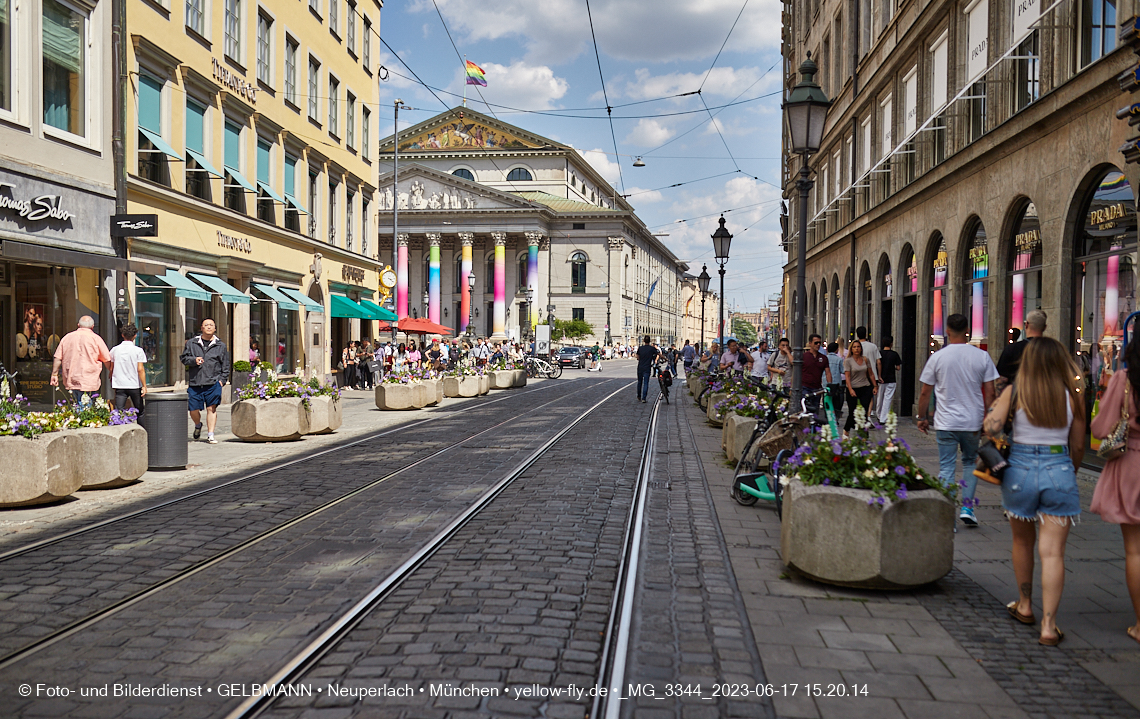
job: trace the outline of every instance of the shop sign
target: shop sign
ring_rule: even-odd
[[[1030,253],[1034,251],[1040,242],[1039,231],[1034,229],[1015,235],[1015,243],[1018,253]]]
[[[212,60],[213,78],[233,93],[255,104],[258,90],[256,87],[238,75],[214,58]]]
[[[65,222],[78,215],[61,208],[61,196],[47,194],[27,199],[18,199],[7,194],[0,194],[0,209],[15,214],[28,221],[36,221],[49,219]],[[15,188],[13,184],[0,182],[0,192],[10,188]]]
[[[157,224],[157,214],[124,214],[111,216],[110,225],[110,233],[112,237],[158,237]]]
[[[1124,203],[1118,203],[1110,205],[1090,211],[1090,216],[1089,223],[1098,227],[1098,229],[1110,229],[1116,225],[1114,221],[1125,217],[1126,213],[1126,209]]]
[[[252,252],[252,247],[251,240],[246,238],[231,236],[224,233],[219,230],[217,233],[218,246],[248,254]]]
[[[350,282],[361,286],[365,280],[365,272],[363,269],[347,265],[342,265],[342,280],[346,282]]]

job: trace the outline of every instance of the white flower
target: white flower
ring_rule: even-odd
[[[808,465],[813,464],[813,459],[810,457],[806,457],[803,461],[803,465]]]
[[[866,413],[861,404],[856,409],[854,414],[855,426],[857,430],[864,430],[868,425]]]
[[[892,453],[898,450],[896,446],[892,444],[888,444],[885,448],[886,453]]]
[[[883,477],[887,475],[887,470],[886,470],[882,468],[879,468],[875,470],[875,474],[879,477]]]
[[[874,477],[875,475],[873,471],[869,469],[863,472],[863,476],[870,479]]]

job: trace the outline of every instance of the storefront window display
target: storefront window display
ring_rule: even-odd
[[[944,239],[940,237],[938,241],[938,250],[931,264],[932,284],[931,351],[935,351],[945,344],[945,331],[944,324],[946,315],[948,274],[948,252]]]
[[[145,367],[147,386],[164,386],[172,384],[169,362],[168,329],[171,325],[175,300],[174,293],[171,289],[163,289],[160,282],[155,278],[139,274],[136,278],[135,324],[139,327],[136,343],[146,354],[147,360]]]
[[[970,341],[983,349],[987,349],[988,293],[989,258],[987,239],[984,226],[980,221],[976,221],[968,242],[968,250],[964,275],[966,279],[965,295],[966,305],[966,315],[970,321]]]
[[[200,334],[200,327],[203,320],[209,318],[214,319],[217,325],[217,318],[212,318],[212,302],[199,300],[187,299],[185,301],[184,340],[188,340]]]
[[[1082,215],[1083,225],[1075,243],[1074,309],[1076,349],[1079,363],[1085,374],[1089,417],[1095,416],[1100,398],[1113,372],[1120,370],[1120,352],[1123,341],[1123,322],[1136,308],[1137,221],[1135,199],[1129,183],[1120,172],[1114,170],[1107,173],[1089,198]],[[1093,450],[1100,444],[1096,439],[1089,441]]]
[[[915,294],[918,292],[919,278],[919,274],[916,255],[911,251],[909,262],[906,269],[907,281],[905,288],[905,294]]]
[[[1024,331],[1024,319],[1027,314],[1041,307],[1042,255],[1040,225],[1035,205],[1030,201],[1021,211],[1014,227],[1014,235],[1012,239],[1012,261],[1010,306],[1011,310],[1008,341],[1013,342],[1013,329]]]
[[[48,407],[67,396],[50,385],[53,356],[62,336],[76,329],[79,316],[92,316],[98,328],[99,312],[99,271],[90,269],[15,265],[13,286],[16,318],[15,363],[13,370],[18,373],[17,381],[21,392],[37,407]]]
[[[250,304],[250,324],[249,351],[248,360],[252,363],[264,361],[273,361],[273,348],[276,344],[272,326],[274,303],[270,301],[258,301]]]
[[[296,311],[277,308],[276,339],[276,370],[280,373],[292,373],[297,365],[295,352],[298,336],[299,319]]]

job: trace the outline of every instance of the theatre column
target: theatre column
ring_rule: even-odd
[[[527,232],[526,236],[528,244],[527,289],[530,334],[533,338],[535,328],[539,321],[538,272],[538,259],[539,247],[542,240],[542,234],[538,232]]]
[[[503,232],[492,232],[491,235],[494,242],[494,293],[492,335],[490,339],[499,341],[507,339],[505,331],[506,295],[505,248],[507,234]]]
[[[398,233],[397,238],[397,279],[396,310],[398,317],[402,319],[408,316],[408,285],[409,281],[408,252],[409,235],[405,233]]]
[[[440,245],[441,235],[437,233],[426,233],[429,242],[428,291],[429,300],[428,313],[428,320],[439,325],[440,319]]]
[[[465,333],[471,313],[471,292],[468,279],[472,271],[472,250],[474,233],[458,233],[461,243],[461,276],[459,280],[461,303],[461,315],[458,325],[460,333]]]

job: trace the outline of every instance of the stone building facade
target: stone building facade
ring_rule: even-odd
[[[1130,51],[1117,46],[1118,24],[1135,13],[1135,2],[1101,0],[1021,1],[792,0],[784,5],[785,91],[799,82],[797,70],[809,51],[818,64],[820,85],[832,100],[821,150],[809,160],[816,182],[808,203],[806,325],[827,337],[850,336],[857,325],[869,326],[873,341],[893,334],[904,365],[897,399],[901,415],[912,413],[923,363],[944,342],[943,324],[949,313],[964,313],[971,321],[971,341],[997,357],[1006,343],[1023,329],[1024,315],[1038,307],[1049,314],[1049,333],[1069,346],[1085,368],[1090,387],[1101,387],[1117,365],[1124,319],[1136,308],[1136,171],[1119,153],[1129,130],[1114,114],[1125,103],[1116,77],[1137,61]],[[802,159],[789,153],[785,135],[783,167],[794,241],[799,208],[795,180]],[[784,280],[784,323],[793,321],[796,259],[793,241]]]

